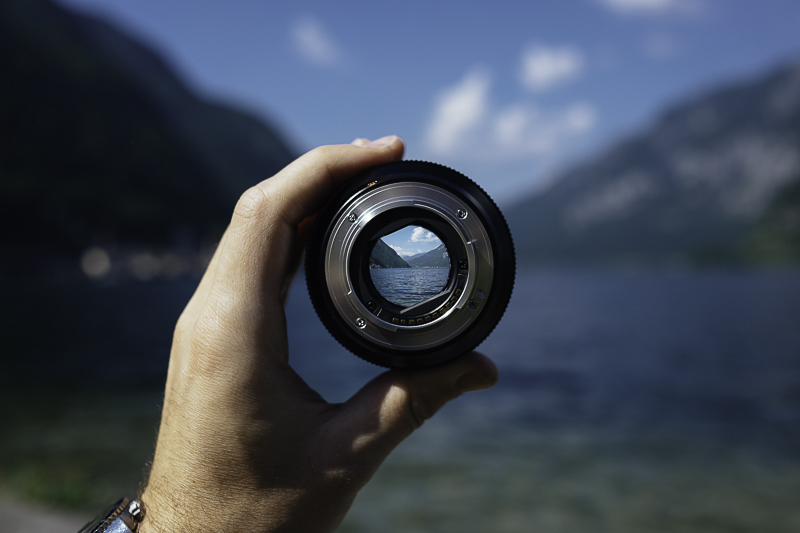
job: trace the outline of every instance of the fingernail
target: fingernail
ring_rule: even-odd
[[[353,141],[351,144],[362,147],[371,148],[382,148],[390,145],[395,142],[399,138],[395,135],[391,135],[389,136],[385,136],[376,140],[372,141],[365,139],[360,138]]]
[[[492,388],[497,383],[497,377],[494,375],[487,375],[477,371],[472,371],[458,378],[455,384],[455,388],[463,393]]]
[[[385,136],[369,143],[374,147],[382,147],[390,145],[395,142],[399,138],[395,135],[391,135],[389,136]]]

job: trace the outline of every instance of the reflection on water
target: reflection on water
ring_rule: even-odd
[[[382,268],[370,270],[372,281],[379,293],[388,301],[403,307],[408,307],[424,301],[440,293],[445,288],[450,270],[446,268]]]

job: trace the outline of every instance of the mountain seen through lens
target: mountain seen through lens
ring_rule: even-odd
[[[376,242],[370,255],[370,272],[372,281],[379,293],[388,301],[402,307],[415,305],[431,298],[442,292],[447,283],[451,266],[447,248],[435,233],[420,226],[407,226],[399,230],[384,236]]]

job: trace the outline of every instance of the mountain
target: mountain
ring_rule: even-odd
[[[176,242],[216,241],[227,223],[237,198],[245,189],[278,171],[295,157],[276,129],[246,112],[196,96],[159,55],[103,20],[72,12],[48,0],[6,0],[0,6],[0,137],[0,223],[14,231],[4,232],[0,244],[5,259],[0,266],[0,277],[42,274],[61,262],[77,270],[77,258],[88,246],[131,243],[141,247],[171,246]]]
[[[426,253],[418,254],[407,259],[408,264],[414,268],[450,268],[450,262],[447,250],[443,243],[434,249]]]
[[[800,175],[794,182],[780,191],[773,199],[765,214],[761,218],[754,229],[750,232],[745,240],[743,248],[746,257],[775,262],[800,262]]]
[[[649,130],[622,141],[597,157],[561,175],[549,189],[507,210],[506,215],[514,236],[519,261],[530,264],[567,263],[651,264],[656,263],[700,264],[708,263],[800,261],[800,63],[781,67],[762,77],[731,84],[681,104],[664,114]]]
[[[409,264],[403,259],[390,247],[386,244],[383,240],[379,239],[374,246],[370,256],[370,268],[410,268]]]

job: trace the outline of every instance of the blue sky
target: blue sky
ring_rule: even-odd
[[[236,0],[58,0],[64,4],[104,15],[158,48],[179,73],[203,95],[225,100],[275,122],[298,150],[365,137],[399,134],[407,142],[409,159],[431,160],[456,168],[482,185],[502,205],[508,205],[546,184],[557,171],[648,125],[669,105],[729,81],[746,79],[800,55],[800,2],[793,0],[630,0],[459,1],[352,2]]]
[[[436,234],[419,226],[408,226],[381,238],[382,240],[404,258],[430,251],[443,243]]]

